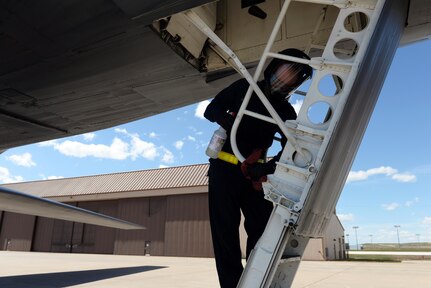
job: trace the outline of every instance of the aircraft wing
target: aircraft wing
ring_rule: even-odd
[[[143,226],[126,221],[118,219],[81,208],[34,196],[2,187],[0,187],[0,211],[2,210],[11,212],[41,216],[96,225],[127,230],[146,229]]]

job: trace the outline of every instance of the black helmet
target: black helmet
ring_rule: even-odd
[[[286,98],[305,81],[309,78],[311,78],[313,73],[312,68],[308,65],[280,59],[274,58],[267,67],[264,72],[265,81],[269,89],[268,90],[272,97],[282,100]],[[278,52],[281,54],[309,60],[309,56],[300,50],[291,48]]]

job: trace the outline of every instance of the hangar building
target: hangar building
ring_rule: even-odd
[[[207,176],[208,164],[193,165],[81,177],[8,184],[1,185],[6,188],[66,203],[136,223],[146,226],[147,230],[126,231],[79,223],[0,211],[0,250],[52,252],[120,254],[135,255],[205,257],[213,257],[207,202],[208,182]],[[319,260],[340,259],[344,258],[344,230],[335,214],[325,237],[311,240],[305,255],[306,259]],[[242,227],[242,244],[245,248],[245,232]]]

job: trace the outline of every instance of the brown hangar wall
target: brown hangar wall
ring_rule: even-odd
[[[213,253],[209,220],[209,215],[207,202],[208,198],[207,194],[198,194],[196,195],[173,195],[167,199],[167,210],[166,229],[165,255],[170,256],[200,256],[204,255],[209,257],[213,257]]]
[[[144,225],[148,229],[137,231],[127,231],[67,221],[50,219],[43,217],[28,216],[0,211],[0,250],[78,253],[97,253],[110,254],[213,257],[207,202],[208,181],[207,176],[208,164],[193,165],[154,169],[42,181],[4,184],[6,188],[70,204],[97,212]]]
[[[134,230],[130,231],[122,230],[117,230],[117,236],[115,242],[114,254],[144,255],[148,254],[158,256],[164,255],[165,231],[166,207],[166,197],[148,197],[150,198],[126,199],[119,200],[118,218],[140,224],[144,225],[147,229],[145,230]]]
[[[35,220],[36,217],[34,216],[25,215],[11,212],[3,212],[1,221],[0,242],[0,250],[27,251],[31,251],[31,246]]]
[[[45,252],[50,252],[51,250],[52,240],[52,236],[54,225],[54,219],[47,218],[43,217],[36,217],[35,231],[33,239],[32,247],[32,251]]]
[[[74,222],[38,217],[6,212],[0,213],[0,250],[51,252],[78,253],[120,254],[133,255],[176,256],[213,257],[207,202],[208,200],[207,193],[197,193],[195,194],[186,194],[107,200],[91,201],[68,203],[73,205],[144,225],[146,230],[127,231]]]

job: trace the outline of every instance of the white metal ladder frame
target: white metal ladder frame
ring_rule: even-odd
[[[307,60],[269,52],[283,21],[288,7],[292,0],[285,0],[272,32],[256,70],[253,78],[230,48],[191,10],[185,13],[191,22],[195,25],[217,45],[225,51],[238,67],[241,74],[249,83],[250,87],[240,108],[232,129],[231,140],[233,151],[240,161],[245,161],[236,144],[236,131],[244,114],[278,125],[288,140],[274,174],[268,176],[268,182],[264,183],[266,198],[275,204],[272,214],[264,233],[256,246],[237,287],[267,287],[281,284],[272,283],[272,279],[275,273],[275,268],[280,266],[281,251],[292,233],[302,237],[318,236],[324,226],[324,219],[311,227],[294,227],[297,221],[316,175],[322,163],[322,159],[338,121],[357,75],[358,69],[367,49],[384,4],[386,0],[295,0],[301,2],[331,5],[339,7],[340,12],[325,48],[322,57]],[[296,120],[291,120],[284,123],[256,84],[268,57],[277,58],[310,65],[316,72],[309,90]],[[319,80],[328,75],[334,75],[339,77],[344,83],[343,89],[331,98],[322,94],[318,88]],[[323,123],[312,123],[307,114],[310,107],[320,101],[328,104],[332,113],[330,119]],[[352,39],[358,44],[357,54],[348,59],[338,59],[334,53],[334,47],[337,42],[344,39]],[[368,25],[362,30],[358,32],[348,32],[344,26],[344,19],[353,12],[363,12],[368,18]],[[246,110],[247,105],[253,90],[267,109],[272,118]],[[292,269],[293,275],[299,265],[300,257],[292,257],[282,263],[297,262]],[[322,218],[327,217],[327,211],[322,211]],[[294,155],[296,151],[299,161],[295,162]],[[302,242],[306,244],[309,238],[304,238]]]

